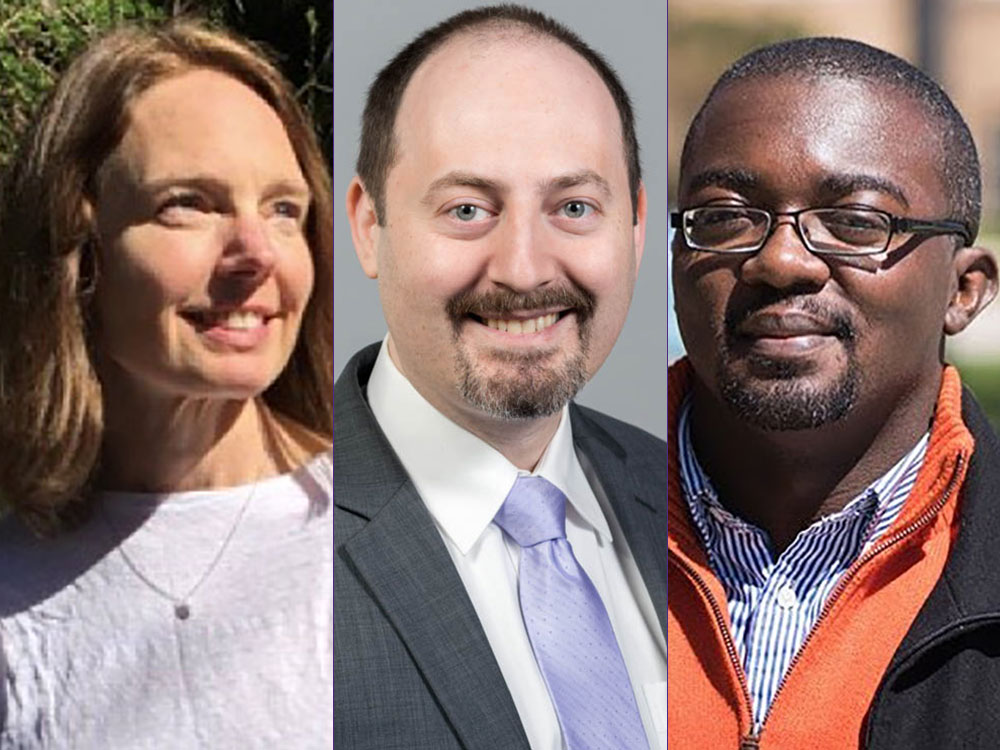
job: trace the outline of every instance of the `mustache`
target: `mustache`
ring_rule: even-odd
[[[596,298],[592,293],[576,285],[563,285],[558,287],[544,288],[522,293],[506,289],[500,289],[482,292],[472,291],[463,291],[450,298],[446,304],[446,311],[453,322],[457,323],[463,318],[471,315],[481,318],[500,318],[506,314],[527,311],[547,309],[572,309],[577,315],[580,322],[585,322],[593,316],[596,306]]]
[[[731,299],[724,316],[724,331],[727,339],[731,341],[737,338],[739,326],[756,314],[768,308],[777,306],[783,311],[798,311],[810,314],[832,329],[833,335],[840,340],[853,343],[857,336],[857,327],[852,316],[846,312],[818,299],[813,296],[764,293],[751,299],[737,300]]]

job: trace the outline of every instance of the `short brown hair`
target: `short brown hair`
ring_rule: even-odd
[[[98,171],[127,131],[131,102],[156,83],[195,68],[213,69],[231,76],[257,92],[279,115],[313,195],[306,229],[316,280],[295,348],[286,367],[262,396],[270,408],[328,437],[332,432],[332,195],[329,172],[309,119],[295,100],[294,92],[264,53],[247,41],[187,20],[152,29],[121,28],[95,41],[69,66],[40,112],[5,179],[0,204],[0,468],[0,498],[39,532],[52,532],[81,505],[96,474],[104,428],[101,384],[95,372],[90,304],[97,278],[93,217]]]
[[[379,73],[369,89],[362,119],[361,142],[356,171],[374,205],[379,225],[385,224],[385,181],[396,157],[394,129],[397,113],[407,85],[423,61],[452,37],[476,29],[521,29],[564,44],[584,58],[602,79],[613,99],[619,114],[633,210],[633,222],[637,219],[637,205],[641,171],[638,145],[631,102],[618,76],[606,60],[572,31],[557,21],[537,11],[513,4],[502,4],[461,12],[424,31],[395,56]]]

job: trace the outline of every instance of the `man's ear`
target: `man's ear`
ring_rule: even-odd
[[[352,237],[356,253],[365,274],[370,278],[378,278],[377,250],[380,227],[373,200],[365,188],[359,177],[355,176],[349,185],[346,197],[346,210],[351,228]]]
[[[644,184],[640,182],[637,194],[635,212],[635,222],[633,228],[633,232],[635,255],[635,266],[637,273],[641,261],[644,249],[646,227],[647,211],[647,197]]]
[[[944,332],[949,335],[954,335],[965,329],[979,313],[996,297],[998,289],[998,268],[996,259],[991,251],[980,247],[968,247],[957,250],[953,258],[953,267],[957,280],[957,287],[947,309],[944,324]]]

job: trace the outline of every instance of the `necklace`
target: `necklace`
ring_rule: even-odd
[[[207,581],[221,560],[235,534],[257,488],[258,480],[252,485],[235,518],[208,566],[191,588],[182,596],[177,596],[149,578],[132,559],[125,550],[124,538],[118,531],[101,503],[101,514],[110,531],[118,551],[129,570],[148,588],[172,604],[176,618],[183,621],[191,616],[191,600],[200,587]]]

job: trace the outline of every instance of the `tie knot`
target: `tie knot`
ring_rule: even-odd
[[[494,520],[500,527],[522,547],[528,547],[553,539],[565,538],[565,507],[566,497],[559,488],[540,476],[522,476],[516,480]]]

